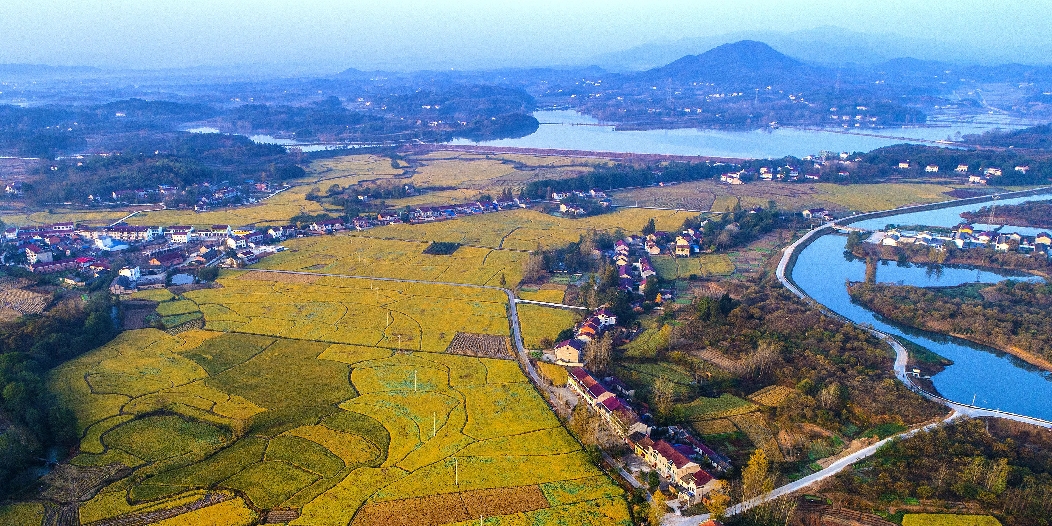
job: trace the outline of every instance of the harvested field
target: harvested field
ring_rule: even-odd
[[[528,512],[546,508],[550,505],[537,485],[472,491],[400,500],[370,503],[363,508],[353,522],[354,526],[395,526],[438,525],[469,520],[475,517],[490,517]]]
[[[9,309],[21,315],[37,314],[42,313],[50,299],[47,295],[24,289],[30,284],[29,280],[6,278],[0,278],[0,308]]]
[[[722,419],[704,420],[700,420],[692,422],[692,426],[698,434],[703,436],[708,435],[717,435],[737,432],[738,430],[734,423],[727,419],[721,418]]]
[[[759,404],[771,407],[778,407],[790,396],[796,391],[792,388],[778,385],[773,385],[764,388],[750,395],[749,399]]]
[[[763,449],[768,458],[773,462],[782,462],[784,458],[773,432],[769,426],[766,419],[761,413],[755,413],[742,414],[729,417],[730,420],[758,447]]]
[[[143,300],[122,301],[122,306],[124,314],[123,321],[123,328],[126,330],[134,330],[146,328],[150,326],[147,318],[156,313],[157,303],[153,301]]]
[[[457,332],[446,351],[447,353],[459,355],[512,360],[514,358],[510,351],[510,342],[507,337],[491,335]]]
[[[314,276],[306,274],[295,274],[264,272],[259,272],[249,271],[240,275],[239,279],[246,280],[286,283],[301,284],[312,284],[316,282],[320,276]]]

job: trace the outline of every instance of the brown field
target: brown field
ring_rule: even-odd
[[[504,359],[513,359],[509,348],[510,343],[508,338],[503,336],[457,332],[446,351],[448,353],[469,356]]]
[[[549,503],[537,485],[477,490],[464,492],[391,501],[370,503],[360,510],[352,524],[356,526],[398,526],[437,525],[470,520],[479,517],[490,517],[528,512],[548,508]]]
[[[825,183],[801,183],[757,182],[733,186],[711,180],[706,180],[655,187],[617,191],[611,196],[615,205],[689,209],[722,212],[740,202],[743,207],[767,206],[769,201],[774,200],[781,209],[795,211],[813,207],[823,207],[833,210],[850,210],[865,211],[887,209],[908,204],[923,203],[948,199],[953,187],[930,184],[894,184],[890,183],[845,185]]]
[[[257,281],[262,281],[283,283],[304,284],[314,284],[321,276],[317,275],[262,272],[249,271],[241,275],[238,279]]]

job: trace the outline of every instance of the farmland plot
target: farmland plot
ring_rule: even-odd
[[[74,465],[97,466],[118,463],[133,469],[131,475],[110,485],[81,507],[81,521],[124,520],[146,510],[175,510],[183,514],[166,520],[172,523],[199,523],[213,510],[213,524],[245,524],[273,511],[295,524],[397,524],[392,517],[415,524],[436,524],[484,515],[500,521],[548,517],[574,524],[629,524],[623,492],[588,461],[580,446],[563,428],[513,360],[445,353],[458,334],[470,336],[460,344],[508,356],[506,297],[496,291],[319,276],[315,279],[269,279],[261,273],[225,272],[217,287],[189,292],[164,302],[171,316],[200,309],[207,328],[172,335],[152,329],[127,331],[112,342],[55,369],[49,380],[52,390],[73,409],[83,438]],[[204,492],[224,492],[238,497],[194,511]],[[453,503],[456,514],[432,517],[433,503]],[[574,480],[591,481],[578,490]]]

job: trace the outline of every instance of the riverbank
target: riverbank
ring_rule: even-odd
[[[1024,348],[1044,348],[1052,335],[1047,329],[1046,313],[1052,298],[1043,285],[1023,282],[1010,286],[998,284],[978,288],[968,285],[954,287],[932,288],[884,284],[852,283],[847,288],[853,301],[895,323],[935,334],[955,337],[1012,355],[1040,369],[1052,372],[1052,358]]]

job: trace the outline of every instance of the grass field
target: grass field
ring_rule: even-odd
[[[724,418],[751,412],[757,409],[756,405],[735,396],[726,393],[717,398],[700,398],[690,403],[677,407],[677,413],[681,414],[685,420],[702,420]]]
[[[506,513],[490,520],[505,523],[555,517],[567,524],[630,524],[622,491],[590,462],[513,361],[441,353],[456,332],[507,335],[504,295],[494,291],[343,278],[239,272],[223,272],[218,288],[197,290],[165,302],[172,313],[197,308],[205,315],[206,330],[191,330],[174,336],[152,329],[126,332],[109,344],[55,368],[48,381],[53,392],[74,411],[83,440],[74,465],[101,465],[118,462],[135,469],[133,474],[108,486],[81,507],[82,520],[104,520],[142,511],[173,508],[198,499],[202,490],[235,491],[241,497],[169,519],[165,524],[251,524],[270,508],[293,508],[301,513],[291,524],[344,525],[360,515],[413,517],[426,502],[463,502],[469,513]],[[36,510],[22,506],[0,512],[33,515]]]
[[[703,254],[697,257],[679,258],[668,256],[656,256],[652,258],[652,262],[661,279],[667,280],[686,279],[693,275],[703,277],[733,274],[735,268],[729,257],[723,254]]]
[[[519,314],[522,334],[525,346],[531,349],[542,349],[541,341],[545,339],[554,340],[562,329],[571,328],[580,319],[580,315],[572,311],[528,304],[521,304],[516,307]]]
[[[911,204],[920,204],[941,201],[951,199],[944,193],[954,190],[948,186],[925,184],[897,184],[887,183],[867,185],[840,185],[825,183],[815,185],[819,191],[819,197],[842,208],[861,212],[883,210],[899,207]]]
[[[986,515],[966,515],[944,514],[905,514],[902,522],[903,526],[1001,526],[1001,524],[996,518]]]

